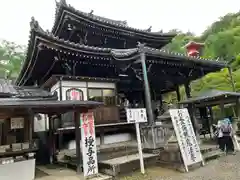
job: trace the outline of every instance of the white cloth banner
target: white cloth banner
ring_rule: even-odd
[[[203,161],[202,155],[196,137],[188,111],[185,107],[184,109],[171,109],[169,110],[172,121],[176,135],[180,149],[185,166],[187,166]]]
[[[98,165],[97,156],[96,139],[95,132],[94,117],[93,113],[82,113],[80,117],[81,131],[82,152],[84,177],[87,177],[92,176],[98,174]]]

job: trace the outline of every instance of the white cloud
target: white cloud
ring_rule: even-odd
[[[240,5],[240,0],[203,0],[199,1],[187,0],[150,0],[146,1],[140,0],[86,0],[68,0],[66,1],[77,9],[88,12],[94,9],[94,14],[99,15],[118,20],[127,20],[129,25],[138,28],[146,29],[151,25],[155,31],[163,29],[165,31],[172,29],[179,29],[185,31],[189,30],[199,35],[208,26],[219,17],[231,12],[238,12]],[[44,29],[51,29],[53,23],[55,11],[55,0],[0,0],[0,38],[12,41],[21,44],[27,44],[29,33],[29,23],[32,16],[37,20]]]

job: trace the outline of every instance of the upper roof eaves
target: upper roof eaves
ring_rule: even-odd
[[[66,0],[60,0],[60,2],[56,2],[56,8],[54,24],[52,30],[52,32],[54,35],[57,29],[59,19],[60,20],[63,10],[67,10],[67,11],[72,13],[79,17],[81,17],[92,20],[92,21],[104,24],[105,25],[109,26],[109,28],[117,28],[117,29],[121,28],[121,29],[126,31],[140,33],[143,35],[149,35],[157,37],[164,37],[173,38],[177,35],[174,33],[163,33],[159,31],[160,32],[151,32],[151,28],[149,28],[145,30],[135,28],[127,26],[127,21],[112,20],[112,19],[107,18],[95,15],[92,12],[88,13],[81,11],[76,9],[70,5],[66,3]]]

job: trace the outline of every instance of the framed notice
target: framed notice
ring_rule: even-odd
[[[126,109],[126,111],[127,119],[128,123],[133,123],[137,122],[138,123],[142,123],[147,122],[147,116],[146,109],[144,108],[130,108]]]
[[[24,128],[24,118],[20,117],[16,118],[11,118],[11,129],[20,129]]]
[[[81,133],[82,140],[81,141],[82,145],[82,149],[83,165],[84,177],[89,177],[98,174],[98,165],[97,156],[96,139],[95,132],[94,117],[93,113],[89,113],[91,112],[87,113],[83,113],[80,115]]]
[[[139,124],[142,123],[147,122],[147,116],[146,109],[144,108],[127,108],[126,110],[126,114],[128,123],[135,123],[136,134],[137,138],[138,148],[140,164],[141,172],[143,174],[145,174],[144,161],[142,151],[141,137],[140,133],[140,129]]]
[[[199,162],[203,162],[203,160],[199,145],[197,141],[195,133],[192,124],[188,111],[185,107],[184,109],[171,109],[169,110],[173,125],[178,142],[186,170],[187,172],[188,170],[188,166]]]

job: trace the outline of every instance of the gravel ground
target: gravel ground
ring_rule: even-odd
[[[233,155],[224,156],[216,160],[211,161],[205,165],[205,166],[198,169],[193,170],[187,173],[182,173],[157,167],[147,169],[147,172],[145,176],[140,175],[140,173],[135,173],[130,176],[126,176],[121,178],[121,180],[236,180],[240,179],[240,153]]]
[[[232,155],[224,156],[218,159],[209,162],[203,167],[193,170],[188,173],[181,173],[173,170],[157,167],[150,168],[146,170],[146,175],[142,176],[139,172],[135,172],[131,175],[125,176],[120,178],[120,180],[238,180],[240,176],[240,153],[235,154],[237,155]],[[48,173],[52,175],[47,176],[43,174],[42,177],[40,173],[36,173],[40,175],[35,179],[40,180],[78,180],[84,178],[77,177],[74,171],[66,170],[61,170],[57,169],[52,173]]]

